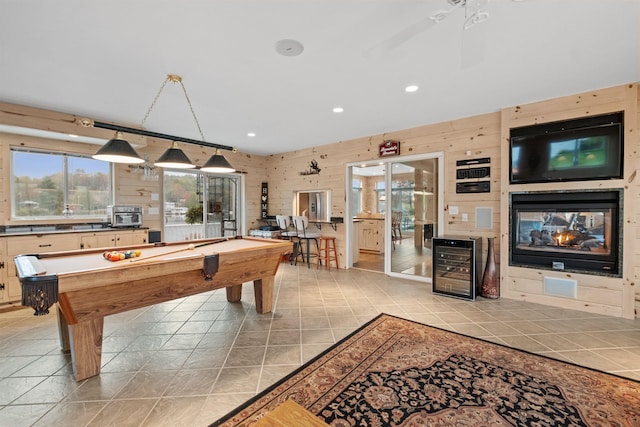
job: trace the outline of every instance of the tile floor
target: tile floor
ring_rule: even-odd
[[[198,295],[106,318],[101,375],[78,383],[73,379],[69,356],[60,353],[55,315],[34,317],[28,308],[0,313],[0,426],[205,426],[316,355],[379,313],[383,312],[640,380],[640,320],[626,320],[504,299],[468,301],[432,295],[428,284],[387,277],[382,274],[358,270],[318,270],[282,263],[276,279],[276,300],[273,314],[259,315],[254,311],[252,285],[244,285],[242,303],[228,304],[223,290]]]
[[[424,247],[414,245],[414,237],[413,232],[406,229],[403,233],[403,239],[397,241],[391,251],[391,271],[395,273],[401,273],[428,278],[432,278],[431,249],[429,240]],[[360,252],[358,259],[354,266],[361,269],[380,272],[384,272],[384,264],[385,254],[381,254],[366,252]]]

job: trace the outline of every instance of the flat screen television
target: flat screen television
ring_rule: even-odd
[[[558,122],[554,122],[510,129],[510,183],[515,184],[563,181],[607,179],[618,179],[623,177],[623,112]]]

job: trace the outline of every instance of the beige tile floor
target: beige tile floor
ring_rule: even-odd
[[[428,284],[391,278],[382,274],[357,270],[317,270],[283,263],[277,275],[275,308],[273,314],[259,315],[254,311],[252,285],[244,285],[243,303],[227,304],[224,291],[211,292],[109,317],[105,321],[103,366],[101,375],[81,382],[74,381],[69,357],[60,353],[55,315],[34,317],[29,309],[0,313],[0,426],[205,426],[313,357],[376,315],[383,312],[640,380],[640,320],[626,320],[504,299],[468,301],[433,295]]]

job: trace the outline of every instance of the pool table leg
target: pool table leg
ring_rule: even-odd
[[[63,353],[69,353],[71,350],[70,343],[70,339],[68,327],[68,324],[59,305],[56,305],[57,307],[58,329],[59,331],[60,345]]]
[[[254,294],[256,305],[256,311],[261,314],[265,314],[271,312],[273,304],[274,276],[270,276],[260,279],[254,280]]]
[[[256,311],[261,314],[269,313],[272,309],[273,301],[274,275],[260,279],[254,280],[254,293],[256,304]],[[227,302],[239,302],[241,299],[242,285],[226,286]]]
[[[102,343],[104,318],[100,317],[95,319],[83,321],[77,323],[69,326],[72,361],[76,382],[99,374],[101,366]]]
[[[241,299],[242,288],[242,284],[239,285],[231,286],[226,287],[226,291],[227,301],[230,302],[239,302]]]

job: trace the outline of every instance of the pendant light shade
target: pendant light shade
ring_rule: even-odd
[[[172,146],[168,149],[165,152],[155,163],[155,166],[166,168],[170,168],[187,169],[195,168],[195,166],[189,159],[186,155],[178,146],[177,142],[173,141]]]
[[[96,154],[92,156],[94,159],[116,163],[122,163],[135,164],[144,163],[144,159],[140,157],[127,141],[123,137],[121,132],[116,132],[114,137],[98,150]]]
[[[216,153],[212,156],[209,159],[205,164],[200,170],[205,172],[216,173],[231,173],[236,171],[229,163],[223,155],[219,154],[219,150],[216,150]]]

